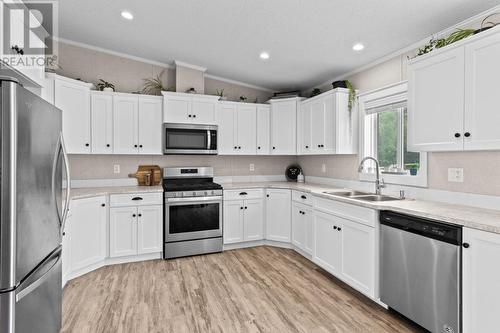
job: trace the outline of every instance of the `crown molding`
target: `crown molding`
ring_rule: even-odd
[[[187,68],[203,72],[206,72],[207,68],[195,65],[180,61],[176,60],[174,60],[175,67],[176,66],[178,66]]]
[[[428,42],[431,37],[438,37],[449,34],[459,28],[462,28],[466,25],[478,22],[481,19],[489,15],[500,11],[500,5],[498,5],[489,9],[464,20],[454,25],[429,36],[417,42],[411,44],[397,51],[391,53],[356,69],[337,76],[325,82],[314,85],[308,89],[303,91],[307,91],[316,87],[323,86],[335,81],[345,79],[345,78],[359,73],[374,67],[392,59],[399,57],[409,52],[416,50],[420,47]]]

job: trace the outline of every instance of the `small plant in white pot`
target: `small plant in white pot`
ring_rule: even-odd
[[[107,81],[100,79],[99,80],[100,82],[96,84],[98,90],[108,92],[114,92],[115,90],[115,85]]]

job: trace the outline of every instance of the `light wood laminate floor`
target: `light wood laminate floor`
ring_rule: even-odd
[[[332,332],[421,332],[407,321],[377,305],[330,275],[308,260],[291,250],[266,246],[228,251],[222,253],[164,261],[157,260],[104,267],[69,282],[65,288],[63,300],[63,332],[176,332]]]

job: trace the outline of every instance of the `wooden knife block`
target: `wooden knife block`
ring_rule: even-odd
[[[151,182],[150,186],[155,186],[160,184],[162,176],[160,167],[157,165],[140,165],[138,168],[137,172],[133,174],[129,174],[129,177],[133,177],[138,179],[138,185],[142,186],[146,186],[147,175],[152,174],[151,178]]]

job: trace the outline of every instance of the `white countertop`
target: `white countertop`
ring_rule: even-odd
[[[291,189],[311,193],[316,196],[378,210],[387,210],[441,221],[500,234],[500,211],[473,207],[469,206],[409,199],[380,202],[369,202],[348,198],[335,196],[323,193],[326,191],[342,191],[347,189],[318,184],[281,182],[253,182],[249,183],[222,183],[224,190],[238,189],[259,188],[276,188]]]
[[[70,199],[79,199],[92,197],[97,196],[113,194],[141,193],[150,193],[163,192],[163,187],[160,185],[156,186],[118,186],[100,187],[78,188],[72,188],[70,192]]]

